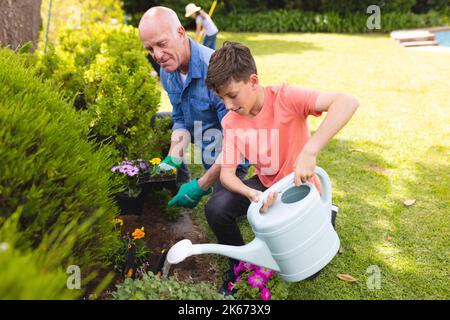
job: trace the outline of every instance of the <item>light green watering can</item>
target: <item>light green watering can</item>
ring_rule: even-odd
[[[320,179],[322,187],[322,198],[314,185],[310,183],[301,184],[298,188],[294,184],[294,172],[287,176],[276,183],[264,192],[259,201],[250,205],[247,214],[248,220],[255,234],[255,239],[243,246],[234,246],[214,244],[192,244],[189,239],[182,240],[172,246],[167,255],[167,261],[171,264],[176,264],[193,255],[214,253],[255,264],[279,272],[279,276],[286,281],[293,282],[299,281],[309,277],[317,272],[327,265],[337,253],[340,243],[338,236],[331,223],[332,204],[331,199],[331,183],[328,175],[323,169],[316,167],[316,173]],[[276,201],[265,214],[259,212],[263,202],[270,192],[281,192]]]

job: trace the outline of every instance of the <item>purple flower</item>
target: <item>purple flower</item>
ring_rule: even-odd
[[[148,168],[149,168],[150,164],[148,162],[144,162],[143,161],[139,162],[139,167],[140,169],[145,170]]]
[[[129,160],[124,160],[126,161],[122,161],[122,166],[129,166],[133,165],[133,162]]]
[[[112,173],[113,172],[116,172],[118,170],[120,170],[118,169],[122,167],[119,166],[115,166],[111,168]]]
[[[123,165],[119,167],[119,172],[123,173],[127,173],[129,170],[133,168],[133,166],[129,165]]]
[[[264,287],[262,290],[261,295],[262,300],[270,300],[270,290],[268,288]]]
[[[257,288],[263,289],[265,284],[266,280],[264,277],[264,276],[257,272],[254,273],[254,274],[248,277],[248,282],[249,282],[251,287],[254,288],[259,287]]]
[[[132,167],[126,172],[128,175],[129,176],[135,176],[137,173],[138,175],[139,169],[136,167]]]
[[[256,272],[257,272],[262,275],[263,275],[266,281],[272,277],[273,275],[273,270],[267,268],[261,267],[257,266],[259,267],[256,267]]]

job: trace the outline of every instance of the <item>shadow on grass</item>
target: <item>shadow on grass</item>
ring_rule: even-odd
[[[278,36],[267,34],[262,35],[256,33],[254,34],[238,34],[236,38],[233,38],[232,35],[227,34],[219,39],[216,48],[221,48],[224,41],[230,41],[239,42],[251,48],[252,55],[256,57],[257,56],[280,54],[300,54],[306,51],[314,50],[319,52],[323,49],[312,42],[289,40],[281,40]]]

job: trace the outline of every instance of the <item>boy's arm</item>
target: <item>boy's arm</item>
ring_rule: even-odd
[[[241,194],[247,197],[251,201],[257,202],[262,192],[251,188],[244,184],[241,179],[236,176],[236,167],[226,167],[222,166],[220,173],[220,180],[223,185],[227,189],[232,192]]]
[[[236,175],[236,167],[222,167],[220,173],[220,179],[224,187],[233,192],[241,194],[245,196],[252,202],[258,202],[262,192],[258,190],[250,188],[241,181]],[[277,200],[278,192],[271,192],[263,202],[260,212],[263,213],[267,212],[269,208]]]
[[[319,112],[327,112],[327,115],[317,130],[311,138],[306,144],[300,154],[298,155],[295,167],[295,185],[299,185],[312,177],[316,166],[316,158],[318,154],[333,137],[345,126],[359,106],[358,100],[353,96],[345,94],[328,92],[320,92],[315,105],[315,110]]]

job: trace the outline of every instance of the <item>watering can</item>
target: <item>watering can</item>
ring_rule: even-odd
[[[337,234],[331,223],[332,204],[331,199],[331,182],[328,175],[323,169],[316,167],[315,171],[320,179],[322,187],[322,197],[314,185],[308,182],[297,187],[294,183],[294,172],[279,181],[265,191],[257,202],[252,202],[248,209],[247,216],[249,222],[255,235],[255,239],[243,246],[235,246],[215,244],[193,244],[187,239],[181,240],[171,247],[167,255],[167,261],[171,264],[176,264],[193,255],[202,254],[218,254],[247,262],[277,271],[282,279],[289,282],[296,282],[307,278],[319,271],[329,263],[339,250],[340,242]],[[274,204],[264,213],[260,213],[263,202],[270,192],[280,192]]]

